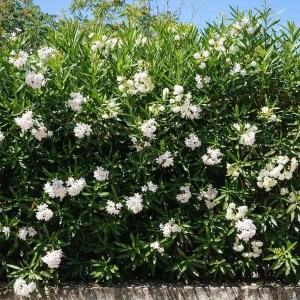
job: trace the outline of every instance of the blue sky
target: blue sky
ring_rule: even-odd
[[[196,3],[198,9],[192,22],[198,25],[204,25],[206,21],[214,21],[218,15],[223,12],[229,16],[229,6],[238,7],[243,10],[255,7],[262,8],[263,4],[263,0],[185,0],[181,10],[182,11],[180,19],[183,21],[190,21],[193,13],[192,3]],[[282,11],[279,16],[283,21],[290,20],[295,21],[299,26],[300,22],[300,0],[268,0],[267,3],[276,13]],[[60,14],[61,8],[68,9],[72,0],[34,0],[35,3],[41,6],[42,10],[51,14]],[[169,6],[172,10],[176,10],[179,7],[182,0],[169,0]],[[163,9],[166,0],[154,0],[153,2],[158,4],[160,9]]]

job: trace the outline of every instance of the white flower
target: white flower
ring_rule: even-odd
[[[160,224],[159,226],[162,232],[164,237],[170,237],[172,233],[182,232],[181,231],[181,227],[177,224],[176,224],[174,219],[170,219],[170,221],[164,224]]]
[[[118,215],[119,214],[122,207],[122,204],[120,203],[116,203],[110,200],[107,201],[106,210],[107,212],[114,215]]]
[[[5,138],[4,134],[0,131],[0,142],[2,142]]]
[[[252,146],[255,142],[255,136],[258,130],[256,126],[251,126],[250,124],[246,123],[244,127],[244,131],[242,133],[240,137],[239,143],[245,146]],[[233,124],[233,125],[237,130],[240,134],[241,128],[242,127],[238,124]]]
[[[165,100],[166,100],[169,94],[169,89],[168,88],[164,88],[162,92],[162,99]]]
[[[234,251],[239,252],[243,251],[244,250],[244,246],[241,244],[237,244],[239,243],[235,242],[233,248]]]
[[[216,206],[216,204],[214,201],[218,193],[218,190],[215,188],[210,184],[209,184],[206,191],[204,190],[201,191],[199,196],[197,197],[200,201],[201,200],[204,198],[205,203],[209,210]]]
[[[117,77],[119,84],[119,89],[122,93],[124,96],[129,95],[146,94],[152,91],[154,88],[151,77],[146,71],[141,71],[133,75],[135,76],[131,79],[125,80],[123,77],[119,76]]]
[[[142,124],[141,127],[140,127],[143,134],[143,136],[150,138],[148,139],[153,139],[155,136],[156,126],[157,122],[153,119],[150,119]]]
[[[39,220],[43,220],[47,221],[51,219],[53,217],[53,213],[52,210],[49,209],[47,204],[42,204],[37,206],[36,218]]]
[[[138,194],[140,193],[135,193],[134,196],[130,197],[126,197],[126,204],[127,208],[133,212],[135,214],[141,211],[142,211],[143,207],[143,203],[142,195]]]
[[[14,51],[10,52],[11,56],[9,59],[9,62],[13,64],[15,67],[20,68],[26,64],[27,60],[29,55],[25,52],[20,50],[16,56]]]
[[[41,73],[28,72],[25,79],[27,84],[33,88],[34,89],[39,89],[46,84],[46,82],[43,74]]]
[[[195,53],[194,56],[193,56],[195,60],[199,60],[201,58],[201,54],[199,53]]]
[[[161,155],[157,158],[154,160],[163,167],[165,168],[171,166],[173,166],[174,162],[174,160],[171,154],[171,152],[167,151],[165,153]]]
[[[101,182],[107,180],[108,180],[109,176],[109,171],[105,170],[103,167],[96,167],[98,168],[94,171],[94,175],[95,179]]]
[[[226,219],[231,220],[232,220],[236,221],[245,217],[245,216],[248,211],[248,207],[246,206],[241,206],[237,208],[236,209],[236,205],[234,203],[230,203],[227,208],[226,215]]]
[[[238,220],[235,225],[235,226],[239,233],[237,236],[240,240],[249,241],[256,233],[256,227],[253,223],[252,220],[246,218],[242,220]]]
[[[33,282],[32,282],[28,284],[26,282],[23,278],[17,278],[15,282],[13,288],[14,286],[14,291],[16,294],[17,295],[21,297],[27,297],[32,293],[34,292],[36,288],[36,284]]]
[[[147,184],[142,187],[142,192],[146,192],[148,191],[153,192],[153,193],[157,191],[158,187],[158,186],[151,181],[150,180]]]
[[[185,140],[185,145],[193,150],[196,148],[201,146],[201,142],[197,136],[193,133],[191,133]]]
[[[82,109],[82,104],[86,103],[87,102],[87,98],[85,97],[80,93],[78,93],[72,92],[70,95],[70,99],[68,101],[68,105],[73,111],[80,112]]]
[[[197,74],[195,78],[196,83],[196,87],[199,89],[203,88],[205,86],[203,85],[208,85],[209,82],[210,84],[211,78],[207,76],[202,76],[198,74]]]
[[[288,194],[289,192],[287,188],[281,188],[280,192],[280,196],[281,194],[283,196]]]
[[[31,133],[34,137],[40,141],[44,138],[49,137],[47,136],[52,136],[52,131],[48,131],[48,130],[45,126],[43,122],[41,122],[35,121],[35,126],[36,124],[37,128],[32,128]]]
[[[14,119],[16,123],[21,129],[25,131],[31,129],[34,123],[32,116],[32,111],[26,111],[21,117],[17,117]]]
[[[190,191],[190,187],[186,186],[181,186],[180,188],[181,194],[178,194],[176,197],[177,201],[181,202],[182,203],[187,203],[192,196],[191,192]]]
[[[230,75],[232,76],[239,73],[244,76],[245,74],[246,76],[246,71],[243,69],[242,69],[240,64],[239,63],[235,63],[231,71],[230,70]]]
[[[30,226],[31,227],[23,227],[19,229],[19,231],[18,235],[21,240],[25,240],[27,239],[27,235],[31,237],[33,237],[37,233],[35,229],[34,228]]]
[[[61,249],[57,250],[48,251],[45,256],[42,257],[42,261],[47,264],[49,268],[54,269],[58,268],[61,262],[62,254],[63,254]]]
[[[154,250],[159,251],[157,252],[162,253],[164,252],[164,248],[160,246],[159,242],[157,241],[150,243],[150,247]]]
[[[200,68],[201,69],[205,69],[206,67],[206,63],[202,62],[202,64],[201,62],[199,66]]]
[[[87,124],[81,123],[77,123],[74,129],[74,135],[78,138],[83,138],[84,136],[88,136],[90,135],[92,131],[91,127]]]
[[[44,61],[51,57],[55,57],[56,50],[50,47],[44,47],[42,48],[37,51],[38,53],[38,55],[41,61]]]
[[[207,150],[207,154],[203,155],[202,158],[203,163],[207,165],[213,165],[217,164],[221,162],[221,156],[223,155],[218,148],[214,149],[212,148],[208,148]]]
[[[44,186],[44,192],[49,195],[50,199],[51,198],[59,197],[61,199],[62,199],[66,196],[67,192],[66,188],[63,185],[63,181],[55,178],[52,182],[47,182]]]
[[[72,177],[71,177],[69,178],[68,179],[66,183],[67,187],[67,189],[66,187],[67,193],[71,196],[77,196],[83,189],[86,185],[86,182],[84,178],[79,178],[81,179],[76,180]]]
[[[7,236],[8,236],[10,232],[10,228],[6,226],[4,226],[1,231],[3,233]]]
[[[179,95],[183,94],[184,90],[183,86],[177,85],[174,86],[174,90],[173,94],[175,95]]]
[[[189,99],[186,99],[183,104],[182,106],[179,106],[175,108],[175,110],[173,109],[174,112],[176,112],[176,108],[181,114],[181,117],[184,118],[192,119],[192,120],[198,118],[201,111],[201,109],[199,106],[193,105],[191,103]]]
[[[270,191],[272,187],[273,187],[279,182],[277,181],[290,180],[292,177],[294,172],[298,166],[298,162],[297,162],[296,158],[289,159],[287,156],[278,156],[277,158],[273,159],[271,163],[267,164],[266,167],[261,170],[258,175],[257,180],[257,184],[260,188],[264,188],[266,191]],[[290,162],[290,166],[287,166],[288,162]]]

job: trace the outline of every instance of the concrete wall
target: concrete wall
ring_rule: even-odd
[[[43,295],[39,298],[33,297],[29,299],[74,300],[84,299],[87,300],[161,300],[167,299],[174,300],[242,300],[246,299],[251,300],[261,299],[262,300],[300,300],[300,287],[296,287],[280,285],[241,285],[220,286],[216,285],[198,285],[188,286],[182,285],[160,284],[129,285],[117,285],[108,287],[97,285],[80,285],[66,286],[55,289],[50,289],[48,296]],[[21,299],[15,296],[12,290],[0,288],[0,300],[8,300]]]

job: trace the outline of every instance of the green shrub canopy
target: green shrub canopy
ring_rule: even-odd
[[[300,30],[292,22],[281,28],[264,12],[250,13],[244,14],[234,12],[234,20],[210,24],[201,32],[195,26],[164,21],[156,22],[146,32],[129,24],[85,26],[76,21],[65,20],[48,34],[44,47],[31,50],[23,33],[8,39],[0,54],[1,68],[0,152],[1,246],[2,276],[9,276],[17,294],[28,296],[41,284],[63,281],[95,280],[104,282],[138,279],[229,281],[279,278],[287,282],[299,281],[299,220],[300,197],[299,170],[299,91],[300,75],[299,42]]]

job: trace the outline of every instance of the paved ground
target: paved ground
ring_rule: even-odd
[[[80,285],[66,286],[56,289],[50,289],[48,296],[43,295],[39,298],[32,297],[29,299],[76,300],[162,300],[166,299],[175,300],[243,300],[245,299],[250,300],[300,300],[300,287],[287,286],[283,285],[258,285],[254,284],[248,285],[226,285],[222,286],[214,285],[194,285],[188,286],[184,285],[160,284],[128,284],[126,285],[114,285],[109,287],[97,285]],[[11,300],[20,299],[14,295],[12,290],[0,288],[0,300]]]

